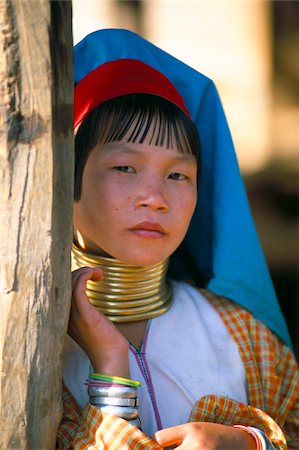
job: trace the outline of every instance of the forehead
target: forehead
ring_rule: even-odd
[[[153,154],[170,162],[184,162],[196,165],[196,159],[194,155],[190,153],[181,153],[178,149],[175,143],[173,147],[160,146],[152,144],[146,139],[143,143],[129,142],[125,139],[119,141],[115,141],[103,144],[99,144],[94,150],[94,154],[99,151],[103,158],[108,158],[111,156],[120,157],[124,156],[126,157],[139,158],[141,159]]]

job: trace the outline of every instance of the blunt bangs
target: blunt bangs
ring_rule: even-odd
[[[84,167],[90,152],[95,146],[126,139],[126,142],[143,143],[147,138],[150,145],[163,146],[171,149],[175,144],[180,152],[195,155],[199,172],[200,162],[200,142],[196,126],[181,109],[164,98],[148,94],[131,94],[112,99],[96,107],[83,121],[79,127],[75,139],[75,175],[74,200],[79,202],[81,195],[82,180]]]

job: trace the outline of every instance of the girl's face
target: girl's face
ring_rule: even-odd
[[[77,232],[80,246],[87,251],[101,255],[111,256],[124,262],[143,266],[158,263],[171,255],[182,241],[187,231],[197,200],[197,164],[194,155],[180,153],[175,145],[171,150],[163,146],[150,145],[147,139],[142,143],[128,143],[125,139],[95,147],[91,152],[86,163],[83,175],[81,199],[74,204],[74,225]]]

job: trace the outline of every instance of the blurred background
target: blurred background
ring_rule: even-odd
[[[126,28],[136,32],[207,76],[213,79],[219,91],[234,141],[241,171],[243,175],[256,224],[282,310],[286,318],[297,356],[299,360],[299,238],[298,214],[299,180],[299,1],[270,1],[252,0],[234,1],[142,0],[109,0],[73,0],[73,22],[74,44],[87,34],[100,28]]]

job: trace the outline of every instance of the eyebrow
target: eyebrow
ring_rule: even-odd
[[[116,142],[112,142],[108,143],[109,149],[107,149],[107,154],[112,152],[114,153],[118,153],[130,155],[143,155],[143,152],[142,152],[137,149],[131,147],[130,143],[122,143],[118,145],[118,144],[117,140]],[[193,154],[190,153],[186,153],[176,152],[176,156],[172,157],[173,161],[184,162],[189,163],[193,163],[196,158]],[[171,152],[175,152],[175,150],[168,148],[165,147],[165,150]]]

